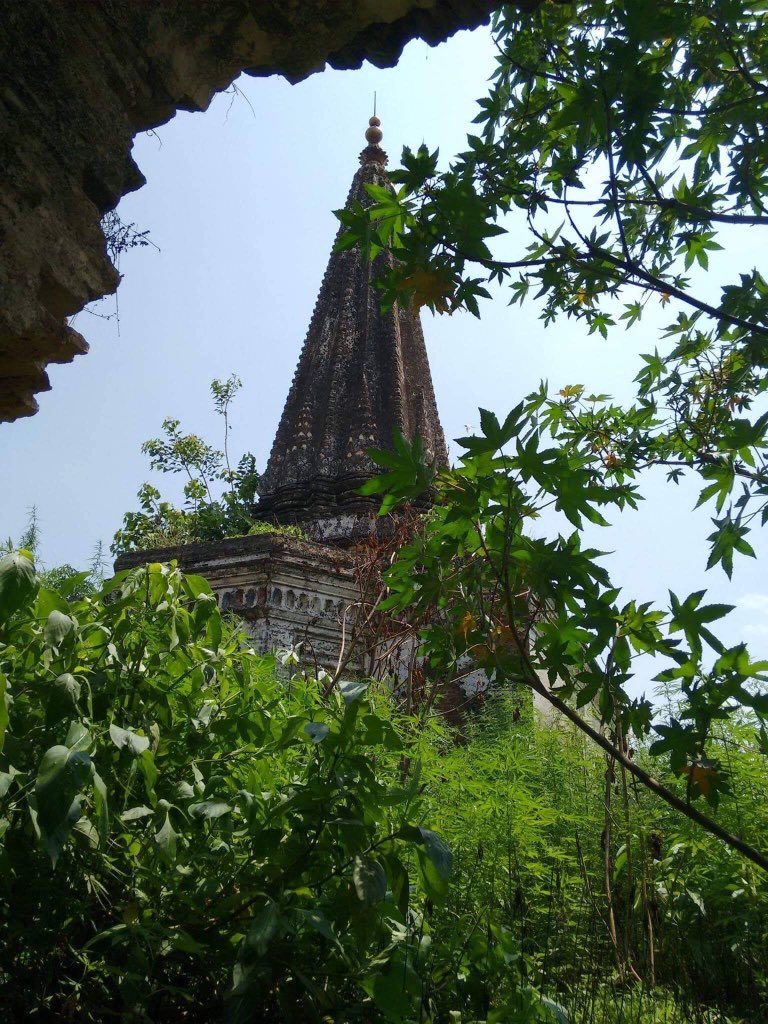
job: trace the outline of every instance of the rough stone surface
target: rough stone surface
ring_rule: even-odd
[[[259,652],[266,654],[281,648],[291,649],[300,644],[305,663],[335,670],[339,657],[343,624],[350,632],[352,615],[360,594],[352,553],[277,534],[238,538],[123,554],[116,562],[116,570],[136,567],[147,562],[176,560],[185,572],[201,575],[210,583],[222,611],[234,613],[242,619]],[[360,670],[365,652],[356,650],[352,669]]]
[[[255,516],[278,523],[299,523],[317,540],[352,543],[375,532],[378,500],[364,499],[357,494],[360,485],[378,470],[366,453],[367,448],[392,448],[394,431],[411,440],[419,433],[428,460],[447,465],[447,450],[437,408],[419,315],[396,304],[382,313],[379,295],[371,282],[395,263],[390,253],[381,254],[371,266],[356,247],[331,254],[261,486]],[[347,207],[372,204],[366,185],[392,189],[385,170],[387,156],[379,144],[383,135],[374,116],[366,133],[369,145],[363,150],[347,201]]]
[[[68,361],[88,349],[85,340],[65,322],[89,302],[115,290],[119,277],[108,257],[100,220],[123,196],[145,182],[131,155],[133,135],[165,123],[178,110],[201,110],[242,71],[258,76],[281,73],[293,83],[325,67],[355,68],[367,59],[382,67],[395,64],[406,42],[417,37],[435,45],[456,31],[484,23],[497,0],[89,0],[7,0],[0,19],[0,164],[3,174],[0,196],[0,422],[36,412],[35,393],[48,389],[47,363]]]

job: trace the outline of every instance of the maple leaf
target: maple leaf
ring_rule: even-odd
[[[466,641],[469,632],[475,628],[476,624],[475,620],[470,611],[466,611],[458,627],[458,632],[461,633]]]
[[[717,771],[713,767],[704,765],[694,764],[690,770],[690,776],[692,780],[698,787],[702,794],[705,798],[709,796],[712,785],[717,780]]]
[[[698,762],[694,762],[679,769],[678,774],[688,776],[691,782],[705,798],[709,797],[713,786],[718,781],[718,770],[712,765]]]
[[[508,625],[499,625],[495,627],[493,632],[495,639],[499,645],[510,647],[517,647],[517,643],[515,635]]]
[[[440,313],[450,313],[455,307],[453,282],[442,274],[433,270],[417,269],[402,282],[404,288],[409,290],[413,289],[413,295],[411,301],[411,310],[417,314],[421,307],[426,305]]]

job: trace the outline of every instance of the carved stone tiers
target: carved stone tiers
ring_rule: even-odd
[[[428,458],[447,464],[446,444],[438,415],[421,324],[418,315],[396,304],[382,313],[379,294],[371,282],[394,264],[390,254],[381,254],[371,266],[357,247],[331,255],[262,482],[261,497],[254,514],[258,519],[278,523],[300,523],[314,539],[348,544],[373,530],[377,502],[357,495],[359,486],[378,470],[365,453],[369,447],[391,448],[394,430],[410,439],[420,433]],[[392,189],[385,170],[387,155],[379,145],[382,135],[377,118],[373,117],[365,136],[369,144],[362,152],[346,205],[373,203],[365,185]]]

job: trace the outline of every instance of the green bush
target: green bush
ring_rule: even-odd
[[[514,695],[497,694],[455,734],[436,715],[425,721],[396,717],[389,692],[362,683],[300,677],[278,682],[272,660],[257,656],[236,624],[223,618],[206,582],[159,563],[121,574],[96,593],[70,597],[42,585],[30,558],[19,552],[0,560],[0,790],[0,998],[5,1020],[265,1021],[618,1024],[713,1024],[758,1019],[768,996],[764,952],[768,935],[768,890],[753,867],[615,773],[609,777],[611,831],[606,844],[606,761],[566,729],[542,728]],[[758,835],[768,825],[765,768],[745,726],[731,726],[718,740],[741,798],[717,811],[724,823]],[[615,946],[606,927],[609,889],[616,923]]]
[[[455,959],[490,927],[503,928],[516,937],[517,986],[527,983],[552,996],[564,1009],[571,1024],[618,1024],[622,1022],[693,1022],[759,1021],[768,1001],[768,885],[761,871],[641,788],[627,784],[617,768],[610,775],[610,832],[606,859],[606,758],[564,723],[553,729],[520,712],[517,696],[500,693],[467,724],[462,743],[431,741],[422,746],[422,772],[429,819],[451,845],[457,882],[429,918],[435,944],[444,943]],[[763,757],[754,744],[754,724],[724,726],[717,743],[719,756],[728,762],[738,800],[722,802],[716,815],[722,824],[757,839],[768,833],[768,780]],[[515,980],[508,975],[488,981],[482,997],[493,1004]],[[612,946],[607,920],[606,862],[619,948]],[[680,787],[680,779],[662,775],[665,784]],[[634,753],[643,763],[651,760],[642,747]]]
[[[0,763],[1,890],[0,941],[5,952],[0,982],[3,1019],[205,1021],[419,1019],[424,986],[418,972],[421,908],[425,896],[437,902],[444,892],[452,856],[440,837],[422,826],[418,783],[397,778],[403,740],[360,683],[276,682],[271,661],[257,657],[236,627],[223,619],[206,581],[159,563],[119,575],[98,594],[71,601],[38,583],[32,562],[22,552],[0,561],[0,670],[3,747]]]
[[[149,456],[152,470],[185,478],[183,508],[164,498],[157,488],[145,482],[138,491],[140,510],[125,513],[121,527],[115,533],[111,547],[113,554],[245,535],[252,524],[252,512],[260,480],[254,456],[248,452],[243,454],[233,468],[229,453],[231,404],[243,384],[235,373],[225,380],[213,379],[210,388],[215,412],[222,418],[223,436],[222,451],[216,448],[195,433],[183,433],[179,419],[168,417],[162,423],[162,436],[149,439],[142,444],[142,452]]]

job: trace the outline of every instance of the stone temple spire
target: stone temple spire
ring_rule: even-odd
[[[370,521],[378,502],[356,495],[357,487],[378,470],[364,452],[369,447],[390,448],[395,429],[411,440],[419,432],[429,458],[447,464],[447,449],[438,416],[419,314],[397,305],[381,313],[379,295],[371,282],[395,262],[390,254],[382,253],[369,265],[357,247],[331,255],[263,479],[256,517],[266,521],[301,524],[314,538],[341,542],[354,540],[365,520]],[[347,201],[347,209],[357,202],[367,206],[373,203],[364,186],[371,184],[391,188],[385,169],[389,157],[381,147],[382,133],[379,120],[374,114],[365,133],[366,141]]]

